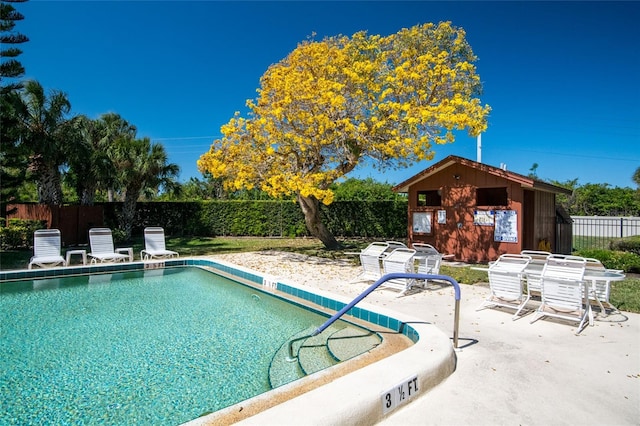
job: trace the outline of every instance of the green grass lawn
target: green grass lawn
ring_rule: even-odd
[[[339,250],[326,250],[320,241],[314,238],[285,238],[223,237],[209,238],[201,237],[167,237],[166,243],[167,249],[179,252],[182,257],[269,250],[275,250],[293,252],[313,256],[336,259],[341,258],[350,258],[355,264],[359,261],[356,257],[345,253],[357,251],[367,246],[369,242],[364,240],[341,240],[343,247]],[[612,304],[625,311],[640,313],[640,279],[636,276],[631,276],[625,280],[613,283],[610,297]],[[487,283],[487,273],[480,271],[476,271],[466,266],[451,266],[443,265],[440,272],[444,275],[452,276],[456,281],[466,284]],[[32,254],[32,250],[0,251],[0,270],[25,269]],[[116,244],[116,247],[133,247],[135,258],[139,259],[140,252],[144,244],[142,237],[127,243]]]

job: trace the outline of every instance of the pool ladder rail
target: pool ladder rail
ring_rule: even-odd
[[[289,341],[284,343],[272,359],[269,369],[269,382],[272,388],[275,388],[330,367],[371,350],[383,342],[379,334],[351,324],[340,323],[331,325],[323,333],[311,336],[312,327],[295,335],[293,346],[295,353],[295,357],[289,357]]]
[[[449,276],[428,274],[404,273],[392,273],[384,275],[330,318],[322,325],[310,333],[305,331],[287,342],[288,347],[286,361],[291,363],[297,360],[300,364],[299,358],[300,350],[306,343],[307,339],[312,339],[319,335],[325,330],[331,326],[347,312],[386,281],[397,279],[434,280],[445,281],[451,284],[454,288],[454,296],[455,300],[454,315],[453,340],[454,348],[458,350],[459,322],[461,291],[459,284],[455,279]],[[293,349],[297,342],[302,342],[298,348],[298,352]]]

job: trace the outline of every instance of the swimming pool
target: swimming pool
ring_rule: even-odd
[[[325,317],[199,268],[193,267],[11,282],[2,284],[0,302],[0,340],[5,348],[0,363],[0,371],[6,386],[1,417],[17,424],[38,424],[52,422],[58,424],[161,424],[180,424],[208,412],[214,412],[272,389],[272,383],[284,384],[298,377],[271,377],[274,357],[287,338],[324,322]],[[333,329],[348,328],[344,324]]]
[[[354,418],[360,421],[375,421],[388,413],[380,402],[380,393],[395,385],[407,375],[416,375],[422,393],[426,391],[452,372],[455,367],[455,360],[449,339],[431,325],[418,321],[412,324],[412,319],[376,307],[374,311],[364,304],[349,311],[349,317],[357,321],[362,320],[373,325],[399,331],[416,342],[410,349],[349,374],[340,367],[335,367],[266,393],[254,398],[192,421],[190,424],[215,424],[221,418],[238,418],[238,413],[255,414],[256,410],[244,409],[253,403],[258,406],[263,405],[269,409],[245,421],[262,423],[272,421],[291,419],[291,413],[304,406],[305,417],[321,421],[325,420]],[[143,270],[154,265],[134,263],[122,265],[103,265],[95,267],[77,267],[15,272],[0,272],[0,282],[11,279],[47,277],[49,285],[56,286],[56,277],[83,274],[90,272],[123,272],[133,270]],[[289,283],[271,282],[267,291],[277,293],[291,299],[305,301],[329,312],[337,311],[348,302],[337,296]],[[205,259],[181,259],[154,266],[197,266],[214,269],[218,273],[261,287],[266,280],[260,274],[231,265]],[[341,406],[334,410],[326,410],[327,404],[336,404],[336,397]],[[183,391],[193,393],[186,382]],[[302,391],[293,389],[297,386],[302,387]],[[304,400],[311,400],[311,405],[306,404]],[[367,384],[366,389],[362,389],[363,382]],[[149,275],[160,272],[152,270]],[[288,394],[283,400],[282,394]],[[333,373],[333,378],[327,379]]]

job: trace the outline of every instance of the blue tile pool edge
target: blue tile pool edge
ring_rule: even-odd
[[[366,322],[402,333],[414,343],[418,341],[419,335],[413,327],[393,317],[382,314],[355,306],[345,314]],[[326,309],[334,312],[338,311],[349,304],[309,290],[311,289],[298,287],[293,285],[274,280],[272,283],[277,291],[314,304]],[[254,271],[244,269],[231,265],[207,259],[193,259],[194,263],[186,266],[206,266],[230,275],[234,278],[239,278],[248,281],[253,284],[264,287],[260,289],[276,297],[281,297],[268,291],[268,280],[273,278],[259,274]],[[290,299],[285,299],[290,303],[294,303],[305,309],[309,309],[309,307],[298,303]]]
[[[172,267],[202,267],[230,278],[248,282],[258,290],[268,293],[276,297],[283,298],[269,291],[266,284],[270,277],[247,269],[209,259],[195,258],[182,258],[148,262],[132,262],[112,264],[84,265],[66,267],[44,268],[24,270],[0,271],[0,286],[5,281],[28,280],[47,278],[58,278],[93,274],[123,272],[133,272]],[[354,318],[401,333],[415,343],[419,340],[419,335],[412,326],[393,317],[355,306],[345,314]],[[282,293],[298,298],[335,312],[348,304],[311,291],[311,289],[298,287],[273,280],[269,284]],[[286,300],[306,309],[310,308],[287,298]]]
[[[327,296],[311,291],[312,289],[299,287],[277,281],[270,277],[253,271],[241,268],[237,266],[206,259],[187,259],[187,266],[198,266],[212,268],[213,272],[220,271],[226,276],[236,279],[246,280],[256,288],[273,296],[284,299],[289,303],[293,303],[304,309],[311,309],[307,306],[296,302],[295,300],[284,298],[270,291],[269,283],[273,285],[278,292],[309,302],[333,312],[338,311],[349,303],[340,301]],[[413,327],[393,317],[355,306],[345,314],[354,318],[404,334],[414,343],[418,341],[419,335]]]

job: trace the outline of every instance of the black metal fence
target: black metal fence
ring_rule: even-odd
[[[570,216],[573,221],[572,227],[573,243],[573,249],[609,249],[610,240],[637,235],[640,235],[640,217],[611,217],[589,216]]]

